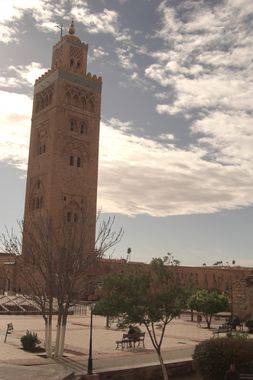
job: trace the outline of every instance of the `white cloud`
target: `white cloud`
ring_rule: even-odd
[[[193,146],[188,149],[176,148],[173,134],[165,134],[160,136],[162,143],[158,143],[148,139],[135,136],[128,134],[134,126],[131,121],[123,122],[115,118],[101,122],[100,159],[99,194],[99,205],[103,206],[103,212],[116,212],[129,215],[144,213],[155,216],[178,215],[198,213],[211,213],[224,209],[231,209],[248,205],[253,203],[253,170],[251,149],[253,137],[250,118],[244,115],[244,126],[241,126],[241,132],[247,130],[248,144],[240,158],[227,165],[226,158],[230,155],[235,158],[239,156],[242,136],[235,127],[238,121],[233,115],[227,115],[227,120],[220,120],[221,115],[217,113],[213,119],[204,118],[192,126],[193,133],[201,133],[205,136],[209,136],[209,140],[201,142],[202,146]],[[16,165],[25,170],[27,162],[32,102],[26,95],[0,91],[0,139],[1,143],[0,160]],[[218,148],[224,150],[223,160],[219,159],[212,161],[205,159],[208,153],[207,144],[213,149],[217,148],[217,135],[219,131],[220,141]],[[234,119],[234,129],[230,134],[230,141],[225,142],[221,139],[229,119]],[[217,132],[210,127],[215,123]]]
[[[109,53],[105,51],[105,49],[100,46],[98,47],[93,49],[93,57],[96,58],[102,58],[109,55]]]
[[[0,154],[0,160],[10,163],[19,167],[22,169],[26,169],[26,165],[28,157],[28,149],[30,129],[30,122],[32,107],[32,100],[27,96],[22,94],[12,93],[4,91],[0,91],[0,147],[1,145]]]
[[[81,2],[80,6],[74,6],[71,11],[72,16],[78,21],[83,23],[86,27],[88,32],[96,34],[99,33],[108,33],[117,36],[118,32],[118,12],[104,8],[103,12],[97,13],[92,13],[87,4],[83,2]]]
[[[100,170],[99,191],[99,204],[103,206],[103,212],[117,212],[130,215],[145,213],[155,216],[160,216],[199,213],[213,213],[225,208],[229,209],[248,205],[253,202],[252,188],[253,184],[253,170],[250,164],[229,166],[216,162],[207,161],[205,157],[208,152],[205,148],[198,148],[194,146],[187,150],[176,148],[173,144],[163,145],[147,139],[126,135],[121,131],[111,127],[110,122],[106,123],[101,124]],[[172,141],[172,136],[168,136]]]
[[[34,84],[36,79],[44,73],[45,73],[47,69],[42,67],[39,63],[35,62],[31,62],[29,65],[9,66],[6,72],[3,72],[3,74],[0,78],[0,89],[8,89],[13,88],[18,89],[23,86],[27,86],[32,87]]]
[[[52,31],[56,32],[55,23],[55,18],[64,16],[65,12],[64,8],[65,0],[59,0],[56,2],[52,2],[48,0],[15,0],[9,1],[5,0],[1,0],[0,3],[1,12],[0,17],[0,31],[1,41],[5,43],[9,43],[18,40],[18,28],[16,27],[16,23],[23,18],[26,13],[30,13],[33,17],[35,19],[37,28],[38,28],[44,31]]]
[[[125,48],[118,48],[116,49],[116,53],[118,57],[120,64],[121,67],[127,70],[136,70],[137,68],[136,62],[135,64],[133,61],[134,55],[131,51],[131,49],[129,46]]]
[[[25,83],[26,82],[31,85],[34,85],[36,79],[46,72],[48,70],[45,68],[43,68],[41,64],[36,62],[31,62],[31,64],[25,66],[21,65],[17,66],[11,66],[9,67],[9,71],[14,71],[19,79],[23,82]]]

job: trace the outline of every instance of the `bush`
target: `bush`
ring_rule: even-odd
[[[25,335],[20,338],[24,350],[32,352],[36,351],[36,346],[40,343],[40,339],[39,341],[37,334],[28,330],[27,330]]]
[[[253,320],[251,319],[252,320],[247,320],[245,324],[245,325],[248,329],[250,333],[253,333]]]
[[[253,341],[245,337],[235,336],[237,337],[213,338],[202,342],[196,346],[193,356],[193,364],[195,368],[204,380],[223,380],[225,372],[228,370],[230,364],[233,362],[241,373],[250,373],[252,369],[253,355]]]

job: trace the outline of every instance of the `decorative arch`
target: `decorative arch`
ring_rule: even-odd
[[[81,222],[83,218],[83,212],[81,208],[79,207],[78,203],[72,200],[65,206],[64,213],[64,217],[66,222],[76,224]]]
[[[30,210],[33,211],[38,210],[44,208],[45,193],[44,188],[43,181],[42,183],[41,179],[37,179],[33,185],[30,198]]]

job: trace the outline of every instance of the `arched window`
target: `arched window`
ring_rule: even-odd
[[[71,131],[75,131],[76,127],[76,121],[72,119],[70,121],[70,129]]]
[[[80,62],[78,61],[76,65],[77,69],[81,68],[80,67]]]
[[[88,102],[87,106],[87,110],[90,112],[94,112],[94,104],[92,100],[90,99]]]
[[[73,100],[73,106],[78,107],[79,105],[79,100],[78,95],[74,95]]]
[[[81,158],[79,157],[77,157],[77,167],[81,167]]]
[[[77,223],[78,223],[78,215],[79,214],[75,213],[73,219],[74,222]]]
[[[86,102],[85,97],[82,97],[81,100],[81,105],[82,109],[85,109],[86,107]]]
[[[66,102],[67,104],[71,104],[71,95],[68,91],[66,94]]]
[[[73,67],[74,63],[74,59],[72,58],[71,57],[70,63],[70,67]]]
[[[81,122],[80,127],[80,133],[86,135],[87,135],[87,125],[85,123]]]
[[[70,156],[70,166],[74,166],[74,157],[72,156]]]
[[[71,213],[69,210],[67,213],[67,222],[71,222]]]

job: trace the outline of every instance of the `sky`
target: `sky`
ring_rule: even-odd
[[[132,249],[131,260],[149,262],[154,257],[160,257],[169,252],[184,265],[212,265],[216,260],[231,263],[233,259],[240,266],[252,266],[253,222],[253,10],[253,0],[56,0],[0,0],[0,231],[14,227],[23,216],[34,80],[51,66],[52,46],[60,40],[60,30],[55,26],[62,24],[65,35],[73,16],[77,34],[81,40],[89,44],[88,71],[103,77],[100,137],[98,208],[102,209],[104,217],[115,216],[114,229],[124,228],[123,240],[109,255],[113,258],[126,258],[128,247]]]

